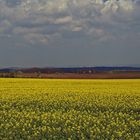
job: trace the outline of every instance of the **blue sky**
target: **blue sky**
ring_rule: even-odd
[[[64,66],[107,66],[130,65],[140,64],[140,0],[0,0],[0,67],[15,66],[24,66],[28,67],[33,66],[39,66],[43,67],[48,66],[57,66],[55,67]]]

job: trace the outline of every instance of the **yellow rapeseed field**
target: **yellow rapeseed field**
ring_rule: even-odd
[[[0,140],[66,140],[112,140],[140,140],[140,80],[77,80],[35,79],[0,79]]]

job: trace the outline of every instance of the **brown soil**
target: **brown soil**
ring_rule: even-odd
[[[23,73],[25,74],[17,74],[16,77],[31,78],[41,78],[56,79],[140,79],[140,73],[104,73],[88,74],[79,74],[67,73],[61,74],[63,73],[47,74],[42,74],[38,75],[34,73],[25,73],[27,74]]]

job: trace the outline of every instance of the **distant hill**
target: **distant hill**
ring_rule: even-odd
[[[38,68],[6,68],[0,69],[0,72],[3,73],[19,72],[26,73],[80,73],[93,72],[91,73],[96,72],[102,72],[117,71],[140,71],[140,67],[79,67],[63,68],[49,68],[51,67],[46,68],[42,68],[36,67]]]
[[[0,72],[3,73],[15,72],[16,70],[17,69],[7,68],[2,68],[4,69],[0,69]]]

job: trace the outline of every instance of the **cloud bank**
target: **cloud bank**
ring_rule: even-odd
[[[64,42],[67,40],[75,42],[75,45],[79,44],[80,45],[79,41],[85,40],[89,46],[93,46],[111,42],[125,41],[130,40],[138,41],[138,38],[140,38],[140,0],[0,0],[0,37],[10,38],[14,40],[19,44],[21,40],[26,44],[30,45],[39,44],[50,46],[55,43],[56,47],[58,41]]]

